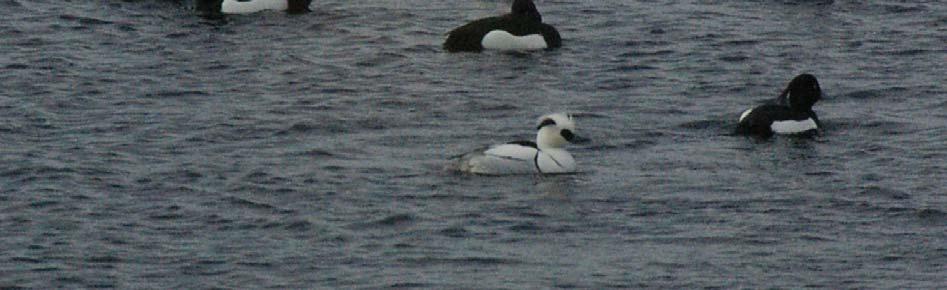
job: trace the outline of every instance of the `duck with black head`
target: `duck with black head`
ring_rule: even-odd
[[[448,37],[443,46],[448,52],[478,52],[487,49],[509,51],[524,51],[556,48],[561,46],[561,39],[557,30],[552,26],[542,22],[542,17],[532,0],[515,0],[512,5],[510,13],[499,16],[485,18],[474,21],[450,31]]]
[[[793,78],[774,103],[761,105],[747,110],[742,113],[736,130],[736,134],[751,135],[765,137],[769,137],[775,134],[794,135],[817,133],[822,127],[817,115],[812,109],[815,103],[822,98],[822,92],[816,77],[810,74],[801,74]]]

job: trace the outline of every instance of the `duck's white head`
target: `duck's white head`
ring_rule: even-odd
[[[554,149],[561,148],[575,139],[575,124],[571,116],[563,113],[555,113],[541,116],[538,121],[537,145],[540,149]]]

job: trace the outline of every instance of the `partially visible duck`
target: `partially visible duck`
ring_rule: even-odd
[[[309,6],[312,0],[196,0],[196,7],[198,11],[211,15],[224,14],[245,14],[258,12],[268,10],[285,11],[289,13],[300,13],[309,12]]]

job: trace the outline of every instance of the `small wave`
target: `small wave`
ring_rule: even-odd
[[[928,209],[921,209],[916,212],[917,217],[923,220],[932,222],[937,223],[943,222],[943,221],[947,220],[947,212],[942,210],[934,209],[926,208]]]
[[[656,51],[635,51],[624,53],[619,55],[619,58],[631,58],[652,57],[657,57],[670,55],[676,52],[672,50],[658,50]]]
[[[398,282],[396,283],[391,284],[387,287],[391,288],[395,288],[399,289],[406,288],[432,288],[433,284],[428,283],[410,282]]]
[[[372,222],[373,224],[383,226],[399,226],[409,224],[415,222],[415,216],[408,214],[397,214],[395,215],[389,216],[382,219]]]
[[[462,105],[466,110],[476,112],[495,112],[516,111],[520,109],[518,106],[512,104],[506,103],[485,103],[478,101],[469,101]]]
[[[204,177],[204,174],[198,171],[190,169],[178,169],[176,170],[167,172],[163,172],[159,174],[161,181],[168,181],[178,183],[176,182],[192,183]],[[147,182],[151,182],[150,178]],[[147,177],[144,179],[148,179]]]
[[[40,267],[31,269],[32,272],[55,272],[63,270],[63,269],[58,267],[52,266],[48,266],[46,267]]]
[[[407,56],[399,53],[383,52],[374,57],[356,62],[354,66],[361,67],[373,67],[386,65],[407,59]]]
[[[44,200],[42,201],[38,201],[30,203],[29,207],[34,208],[45,208],[55,206],[60,204],[60,202],[59,201],[51,200]]]
[[[121,263],[122,261],[119,257],[108,255],[104,256],[93,256],[86,259],[87,262],[92,263],[109,263],[107,264]]]
[[[834,241],[834,239],[827,237],[823,235],[811,234],[802,234],[799,238],[799,239],[807,241],[814,241],[821,242],[830,241]]]
[[[317,91],[322,94],[327,95],[346,95],[355,94],[359,92],[358,90],[352,88],[340,87],[326,87],[324,88],[319,88]]]
[[[271,268],[275,265],[273,263],[265,262],[256,262],[248,261],[246,262],[236,262],[235,264],[237,265],[255,268],[262,268],[266,269]]]
[[[4,6],[8,6],[6,7],[2,7],[3,9],[18,8],[23,8],[24,6],[17,0],[7,0],[0,2],[0,5]]]
[[[683,123],[677,126],[680,128],[687,129],[701,130],[714,129],[721,130],[729,127],[731,123],[721,120],[699,120]]]
[[[243,180],[252,183],[260,185],[275,185],[286,184],[291,181],[287,178],[279,176],[274,176],[267,172],[259,171],[254,171],[244,176]]]
[[[26,177],[28,178],[33,177],[55,176],[73,174],[77,170],[67,167],[39,166],[28,166],[26,167],[20,167],[0,172],[0,177],[7,177],[11,178]]]
[[[59,283],[76,284],[84,284],[85,280],[79,277],[75,276],[63,276],[62,277],[58,277],[54,280]]]
[[[145,94],[144,97],[151,98],[175,98],[195,96],[206,96],[209,94],[205,91],[191,90],[176,90],[172,91],[163,91],[148,93]]]
[[[158,213],[160,214],[149,215],[148,217],[149,219],[158,220],[175,220],[180,219],[185,217],[185,215],[178,213]]]
[[[343,128],[331,128],[335,126],[330,125],[338,122],[322,122],[318,123],[310,122],[298,122],[293,124],[289,128],[277,132],[276,135],[301,134],[305,134],[309,133],[326,131],[330,131],[334,132],[342,129]]]
[[[509,227],[510,231],[521,233],[536,233],[545,232],[545,228],[534,223],[530,222],[523,222]]]
[[[223,198],[224,201],[232,204],[237,206],[244,207],[252,209],[271,210],[276,210],[278,207],[262,202],[252,201],[247,199],[236,197],[230,196]]]
[[[20,69],[28,69],[29,67],[28,65],[19,63],[13,63],[15,64],[10,64],[5,67],[7,69],[19,70]]]
[[[305,232],[310,231],[313,227],[314,226],[311,221],[303,220],[296,220],[289,222],[284,225],[283,228],[287,230],[301,232]]]
[[[412,215],[408,214],[395,214],[377,220],[366,222],[360,222],[349,225],[349,228],[356,229],[388,228],[398,228],[407,226],[415,223],[416,217]]]
[[[734,62],[732,63],[744,62],[750,59],[750,58],[744,55],[733,55],[731,56],[724,56],[717,58],[720,60],[726,62]]]
[[[299,156],[303,156],[317,158],[340,157],[334,153],[327,150],[316,148],[305,150],[294,153],[294,155]]]
[[[926,6],[920,5],[915,5],[911,6],[901,5],[890,4],[888,5],[883,5],[884,11],[892,13],[906,13],[923,12],[927,10]]]
[[[857,125],[862,128],[869,129],[883,135],[900,135],[904,134],[913,133],[913,131],[918,129],[909,129],[909,123],[886,121],[871,121]]]
[[[657,67],[645,65],[637,65],[631,64],[629,65],[622,65],[609,70],[611,72],[621,73],[624,72],[633,72],[637,71],[654,70],[658,69]]]
[[[727,41],[723,41],[723,44],[727,46],[738,46],[755,45],[761,43],[761,41],[757,40],[729,40]]]
[[[165,35],[166,38],[171,39],[178,39],[185,38],[192,35],[191,33],[183,32],[173,32],[175,33],[170,33]]]
[[[420,258],[403,258],[399,259],[400,262],[408,264],[423,266],[427,265],[450,264],[464,266],[478,266],[501,265],[510,265],[523,264],[522,261],[514,259],[493,257],[472,257],[450,258],[426,257]]]
[[[905,192],[893,189],[876,186],[863,187],[859,194],[875,197],[878,197],[899,200],[910,199],[911,195]]]
[[[18,263],[23,263],[38,264],[43,262],[42,260],[34,258],[28,257],[14,257],[10,258],[10,261]]]
[[[452,226],[454,227],[449,227],[438,231],[438,233],[444,236],[450,237],[453,238],[461,238],[468,237],[472,234],[462,226]]]
[[[904,50],[900,50],[894,51],[890,53],[891,55],[900,56],[915,56],[923,54],[937,52],[932,50],[918,49],[906,49]]]
[[[86,17],[64,14],[65,15],[60,15],[59,19],[70,21],[76,21],[84,25],[98,25],[111,24],[114,22],[95,18]]]
[[[844,98],[848,98],[861,100],[888,97],[894,95],[902,94],[908,91],[908,88],[895,86],[889,88],[879,89],[863,90],[855,91],[840,95],[839,97]]]
[[[799,5],[814,6],[818,6],[829,5],[834,4],[834,0],[785,0],[782,4],[789,5]]]

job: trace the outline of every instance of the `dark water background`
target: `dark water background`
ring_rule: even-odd
[[[947,288],[947,4],[940,1],[538,1],[546,22],[557,26],[565,41],[561,50],[525,54],[446,54],[440,48],[445,32],[472,19],[506,12],[508,1],[315,1],[313,14],[287,16],[277,12],[204,20],[179,1],[104,1],[0,0],[0,287],[23,288],[463,288]],[[594,142],[572,148],[582,173],[564,176],[477,177],[443,171],[448,157],[490,143],[533,138],[534,118],[555,111],[575,112],[580,132]],[[776,138],[760,141],[727,135],[740,111],[776,96],[790,78],[804,71],[818,76],[827,97],[815,107],[827,130],[815,139]]]

